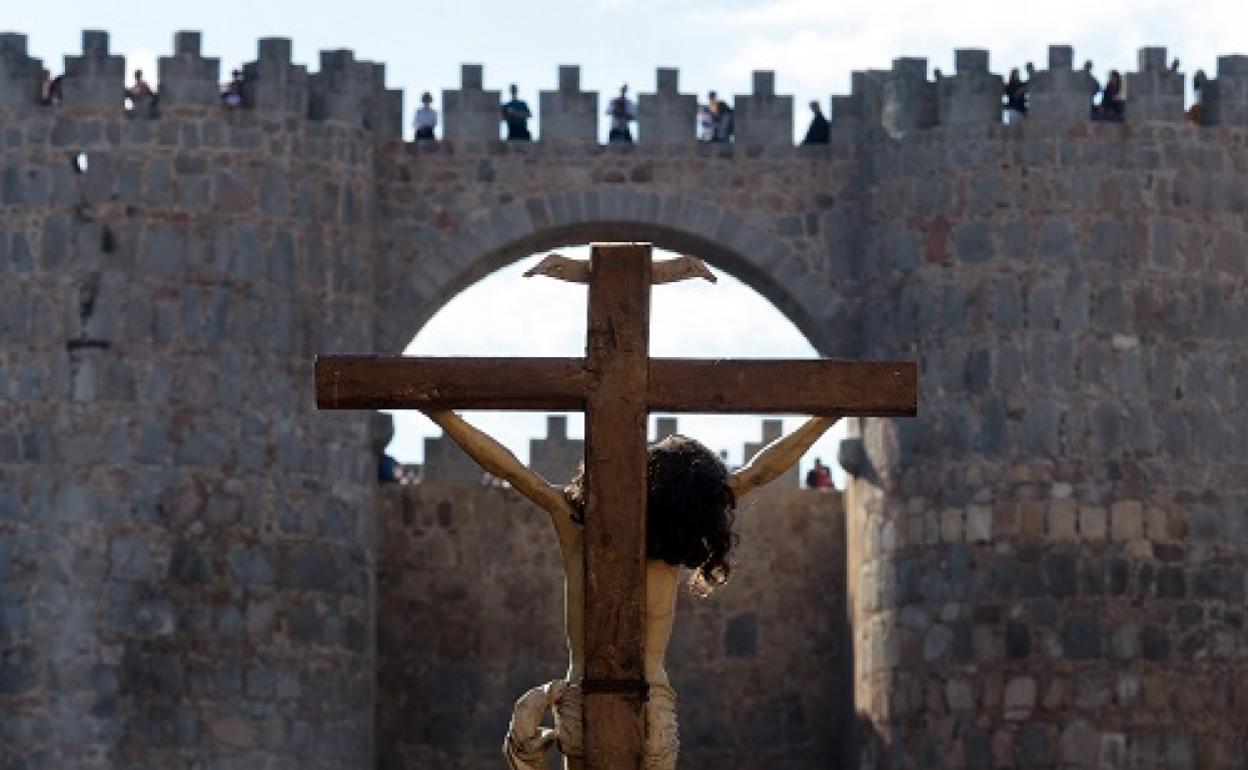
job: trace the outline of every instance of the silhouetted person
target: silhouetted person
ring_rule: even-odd
[[[241,107],[243,102],[243,74],[241,70],[236,69],[231,72],[231,79],[221,94],[222,103],[226,106],[232,108]]]
[[[734,130],[734,116],[732,108],[723,100],[716,99],[713,117],[713,134],[712,141],[722,143],[731,142]]]
[[[134,70],[134,84],[125,90],[125,95],[131,102],[133,110],[137,113],[142,106],[154,111],[156,101],[156,94],[143,77],[143,70]]]
[[[708,102],[700,106],[698,116],[698,137],[699,141],[707,142],[714,141],[715,135],[715,124],[721,104],[715,91],[708,91]]]
[[[829,144],[830,126],[827,118],[823,115],[819,102],[812,100],[809,105],[813,115],[805,137],[802,142],[803,145],[822,144]]]
[[[516,85],[512,84],[509,88],[511,99],[501,106],[502,121],[507,125],[507,141],[531,141],[531,136],[527,123],[532,114],[526,103],[518,98],[518,90]]]
[[[813,489],[817,489],[825,491],[833,487],[830,467],[823,465],[820,458],[816,458],[813,467],[806,475],[805,482],[807,487]]]
[[[63,98],[62,89],[63,75],[59,75],[45,81],[41,102],[45,105],[51,106],[60,104]]]
[[[1194,101],[1185,114],[1185,120],[1194,125],[1203,125],[1203,114],[1202,91],[1208,78],[1203,70],[1197,70],[1193,78]]]
[[[606,114],[611,117],[611,125],[609,135],[609,142],[632,143],[631,128],[631,122],[636,121],[635,109],[632,101],[627,96],[628,85],[623,85],[620,89],[619,96],[611,100]]]
[[[379,457],[378,472],[378,480],[382,483],[396,483],[400,481],[401,475],[401,470],[399,465],[395,458],[390,455],[383,452]]]
[[[1011,123],[1020,118],[1025,116],[1027,112],[1027,84],[1021,78],[1018,68],[1012,68],[1003,89],[1004,103],[1004,108],[1006,112],[1006,123]]]
[[[438,119],[438,113],[432,106],[432,95],[428,92],[424,92],[421,97],[421,107],[416,110],[414,121],[415,135],[415,140],[431,140],[435,139],[434,132]]]
[[[1125,111],[1125,103],[1121,95],[1122,84],[1120,73],[1116,69],[1111,69],[1105,86],[1101,93],[1101,101],[1094,113],[1094,118],[1104,121],[1119,122],[1123,120]]]

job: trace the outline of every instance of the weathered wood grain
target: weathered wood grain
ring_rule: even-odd
[[[646,408],[648,357],[650,254],[649,245],[595,245],[592,251],[586,367],[589,377],[586,410],[586,446],[587,499],[585,529],[585,619],[586,681],[644,681],[645,598]],[[586,760],[588,770],[640,770],[645,733],[642,693],[595,692],[587,688],[584,708]]]
[[[790,413],[816,415],[875,416],[913,416],[917,411],[917,365],[912,362],[853,362],[826,360],[721,360],[651,359],[647,404],[652,411],[679,412]]]
[[[651,359],[646,402],[651,411],[680,412],[732,412],[912,416],[917,410],[917,366],[912,362],[853,362],[822,360],[731,360]],[[417,409],[438,408],[524,410],[582,410],[589,376],[582,358],[444,358],[389,356],[320,356],[316,363],[317,407],[324,409]]]
[[[585,404],[586,376],[583,360],[578,358],[446,358],[391,356],[335,356],[317,356],[315,367],[317,407],[323,409],[427,409],[432,408],[544,410],[581,410]]]

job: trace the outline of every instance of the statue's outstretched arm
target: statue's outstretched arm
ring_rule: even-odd
[[[762,449],[740,469],[733,473],[730,479],[730,487],[738,501],[751,491],[772,481],[801,459],[802,455],[830,428],[836,423],[839,417],[812,417],[795,431],[772,442]]]
[[[437,424],[475,461],[487,472],[509,483],[524,496],[554,516],[570,517],[573,512],[571,505],[564,496],[561,490],[553,486],[540,475],[524,465],[505,447],[487,434],[472,426],[451,410],[427,411],[427,416]]]

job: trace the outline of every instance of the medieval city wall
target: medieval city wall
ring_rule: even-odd
[[[860,430],[867,451],[851,493],[851,546],[862,559],[854,598],[858,709],[870,716],[875,732],[864,736],[863,766],[1243,767],[1248,743],[1248,635],[1245,631],[1248,482],[1248,248],[1248,151],[1243,131],[1174,123],[1075,124],[1036,117],[1020,142],[1005,126],[934,128],[867,152],[873,195],[864,219],[864,348],[874,355],[918,357],[921,371],[920,420],[869,421]]]
[[[1061,46],[1033,79],[1031,113],[1022,125],[999,124],[1000,83],[982,51],[959,51],[954,74],[929,81],[922,59],[855,75],[853,93],[832,99],[832,143],[792,148],[793,103],[759,72],[751,94],[735,97],[739,129],[733,145],[698,145],[691,137],[696,101],[667,69],[641,99],[638,144],[596,145],[597,97],[570,67],[543,100],[535,144],[497,142],[497,102],[474,67],[443,99],[445,140],[411,145],[399,140],[402,109],[379,67],[341,51],[323,53],[318,72],[290,61],[290,41],[266,39],[246,71],[243,108],[226,109],[217,102],[219,65],[186,33],[162,61],[158,110],[122,108],[124,63],[94,31],[65,63],[62,104],[38,105],[45,69],[18,34],[0,35],[0,761],[16,767],[368,767],[398,744],[400,760],[440,748],[382,741],[374,725],[377,595],[375,459],[368,415],[314,411],[310,359],[319,352],[398,352],[444,301],[491,269],[535,250],[600,239],[649,240],[727,268],[768,297],[828,356],[918,356],[922,386],[918,419],[864,422],[862,450],[844,453],[856,477],[847,498],[847,579],[812,578],[811,592],[846,584],[854,630],[854,746],[859,767],[1244,766],[1248,649],[1243,623],[1248,448],[1244,221],[1248,180],[1248,58],[1224,56],[1202,91],[1201,125],[1182,123],[1183,78],[1152,48],[1126,76],[1126,121],[1089,123],[1090,83]],[[741,712],[720,732],[697,688],[682,685],[686,732],[767,745]],[[683,618],[712,647],[731,618],[728,592]],[[808,739],[774,744],[777,757],[802,757],[843,736],[808,708]],[[535,656],[531,672],[492,673],[477,686],[506,706],[510,685],[547,669]],[[763,666],[725,657],[722,687],[739,686]],[[757,617],[759,650],[773,622]]]
[[[562,569],[549,517],[510,489],[445,482],[389,486],[378,492],[378,767],[388,770],[442,767],[494,769],[502,763],[501,746],[514,700],[530,688],[559,677],[568,669],[563,626]],[[738,549],[730,582],[703,600],[681,588],[668,669],[678,696],[682,768],[822,768],[841,751],[851,716],[849,631],[845,605],[844,520],[840,494],[783,488],[764,490],[744,502],[737,512]]]
[[[158,116],[122,112],[123,60],[108,53],[106,35],[88,34],[83,57],[69,60],[64,103],[55,109],[17,100],[8,89],[0,111],[3,216],[0,220],[0,651],[0,766],[72,768],[231,766],[321,767],[366,766],[373,755],[374,539],[371,497],[376,473],[364,422],[351,415],[314,416],[309,362],[317,351],[371,348],[372,146],[347,125],[306,120],[304,68],[272,64],[252,112],[220,110],[215,70],[192,82],[174,75],[178,65],[198,61],[191,36],[160,66],[170,89]]]

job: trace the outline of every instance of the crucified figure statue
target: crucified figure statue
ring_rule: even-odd
[[[731,568],[727,557],[734,544],[733,509],[743,497],[785,473],[837,419],[832,417],[813,417],[794,432],[769,444],[737,471],[729,472],[718,455],[694,439],[675,434],[649,446],[647,455],[646,564],[644,671],[649,696],[645,706],[646,735],[643,765],[649,770],[674,770],[678,751],[675,696],[665,668],[665,658],[673,626],[680,569],[688,568],[690,589],[703,596],[727,581]],[[431,410],[426,413],[485,470],[508,483],[548,513],[559,541],[565,580],[565,627],[570,666],[563,678],[529,690],[517,701],[503,749],[512,770],[539,770],[545,767],[546,753],[553,744],[564,755],[564,770],[583,770],[584,758],[581,718],[585,670],[584,575],[583,521],[595,513],[585,508],[581,473],[566,487],[556,486],[522,464],[508,449],[449,410]],[[547,710],[554,710],[554,729],[540,726]]]

